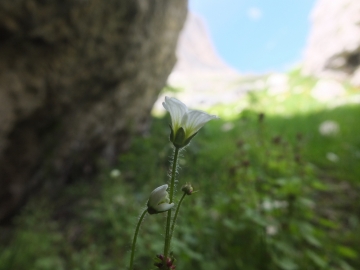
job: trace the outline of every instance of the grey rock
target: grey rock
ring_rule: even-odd
[[[360,85],[360,78],[359,80],[360,68],[360,1],[356,0],[320,0],[316,3],[311,16],[312,26],[307,46],[305,51],[304,68],[304,73],[324,77],[328,77],[343,80],[350,80],[355,84]]]
[[[108,0],[15,0],[0,2],[0,208],[0,220],[9,216],[20,206],[32,192],[40,186],[45,186],[49,192],[55,194],[65,183],[93,173],[96,169],[96,162],[100,159],[110,162],[115,160],[118,153],[127,147],[132,134],[146,129],[151,108],[156,99],[176,61],[175,50],[178,36],[187,15],[187,0],[130,1]]]
[[[178,60],[173,71],[169,77],[168,84],[172,87],[183,90],[179,93],[173,94],[190,107],[203,109],[228,100],[232,100],[238,89],[236,82],[241,77],[238,71],[232,68],[220,58],[213,45],[210,35],[202,18],[195,14],[189,12],[183,29],[181,32],[177,46],[176,53]],[[155,110],[160,111],[162,108],[161,104],[162,96],[155,105]]]
[[[208,30],[205,23],[201,17],[193,13],[189,12],[183,29],[182,30],[178,41],[176,53],[179,60],[178,60],[172,73],[178,72],[191,74],[195,72],[223,72],[236,73],[236,71],[223,61],[216,51],[215,47],[214,47]]]

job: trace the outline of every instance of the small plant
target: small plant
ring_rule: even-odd
[[[157,255],[154,265],[159,269],[168,270],[176,268],[174,256],[171,251],[171,242],[179,210],[186,195],[191,195],[193,192],[193,187],[188,183],[182,187],[183,194],[177,206],[174,217],[172,219],[172,209],[175,205],[174,200],[175,186],[179,154],[182,149],[187,146],[196,135],[201,127],[202,127],[209,121],[218,117],[201,111],[188,109],[187,106],[177,99],[165,97],[164,108],[170,113],[172,122],[170,126],[170,140],[174,147],[174,152],[170,177],[170,182],[169,193],[167,192],[168,186],[167,184],[158,187],[151,193],[146,208],[141,215],[135,230],[131,252],[129,269],[133,270],[134,264],[135,247],[140,226],[147,212],[151,215],[167,212],[165,232],[165,240],[163,254]]]
[[[93,179],[79,179],[73,184],[66,187],[57,199],[48,196],[46,192],[34,197],[16,218],[11,228],[1,227],[0,240],[0,270],[28,270],[99,269],[103,270],[128,269],[134,230],[139,219],[134,213],[145,211],[158,200],[165,208],[171,206],[171,241],[168,258],[164,256],[165,227],[168,211],[150,215],[147,211],[138,231],[136,254],[133,259],[133,269],[159,269],[164,268],[208,270],[230,269],[249,270],[349,270],[360,269],[360,184],[360,136],[360,108],[357,103],[334,107],[322,104],[312,98],[311,89],[317,81],[301,78],[299,74],[289,74],[289,92],[269,96],[266,89],[252,92],[255,96],[249,105],[245,97],[240,103],[222,104],[209,108],[209,112],[221,116],[221,120],[215,121],[201,129],[201,134],[186,147],[180,149],[177,161],[177,173],[181,171],[181,178],[174,190],[173,200],[170,204],[171,167],[169,171],[169,156],[173,155],[172,143],[166,143],[171,114],[163,118],[154,117],[147,136],[134,136],[130,150],[121,154],[115,167],[106,167],[100,159],[99,174]],[[151,193],[157,186],[157,195],[150,201]],[[356,98],[359,89],[348,89]],[[336,154],[337,159],[329,159],[328,153]],[[188,183],[196,184],[197,194]]]
[[[316,175],[314,166],[305,160],[302,153],[304,145],[304,136],[299,132],[291,143],[281,135],[273,135],[268,133],[266,127],[265,114],[259,113],[257,122],[257,126],[253,131],[253,135],[238,140],[236,144],[237,150],[232,158],[232,165],[229,170],[229,178],[238,179],[238,186],[233,187],[238,191],[231,195],[232,205],[238,205],[237,209],[228,206],[228,202],[220,209],[224,216],[234,216],[228,223],[238,223],[242,226],[229,226],[229,233],[237,239],[242,239],[252,245],[252,252],[241,250],[242,255],[236,265],[253,265],[257,269],[280,269],[284,270],[301,269],[353,269],[337,252],[344,247],[339,244],[334,245],[329,237],[329,232],[338,225],[325,216],[320,216],[315,206],[318,194],[327,190],[327,186]],[[295,247],[302,247],[300,251]],[[247,235],[253,236],[247,239]],[[233,251],[229,248],[228,253]],[[233,215],[237,212],[238,216]]]

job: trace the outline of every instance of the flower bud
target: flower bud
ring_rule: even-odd
[[[188,195],[192,195],[193,191],[193,188],[190,183],[185,183],[187,184],[183,186],[181,190],[186,194]]]
[[[164,255],[160,254],[156,255],[156,257],[162,261],[164,260]]]
[[[168,203],[170,202],[167,190],[168,186],[167,184],[166,184],[159,187],[152,191],[149,198],[147,205],[148,209],[147,210],[149,214],[155,214],[167,211],[173,207],[175,203]]]
[[[176,269],[175,261],[176,263],[176,261],[172,253],[171,252],[170,257],[169,257],[165,259],[164,255],[160,254],[161,255],[156,255],[155,261],[153,265],[160,269],[172,270]]]

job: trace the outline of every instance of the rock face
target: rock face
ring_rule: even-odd
[[[332,77],[338,79],[349,79],[354,85],[360,85],[360,1],[356,0],[319,0],[316,5],[312,13],[312,27],[308,43],[305,54],[304,69],[305,73],[311,74],[319,76]]]
[[[226,89],[231,92],[234,82],[239,79],[239,73],[225,63],[217,53],[213,45],[205,24],[201,18],[195,14],[189,12],[183,29],[180,35],[176,52],[178,60],[175,67],[168,80],[169,85],[173,87],[182,89],[183,93],[178,93],[177,97],[191,107],[197,108],[202,107],[207,107],[215,104],[219,102],[219,98],[226,98],[227,94],[222,91]],[[159,100],[156,105],[156,109],[160,110],[162,106]],[[232,99],[232,96],[228,98]]]
[[[118,152],[125,148],[129,140],[130,135],[145,128],[151,108],[156,99],[175,63],[175,49],[178,35],[186,18],[187,8],[187,0],[128,1],[110,0],[105,1],[95,0],[18,0],[0,2],[0,202],[0,220],[9,216],[24,202],[34,188],[45,185],[51,192],[55,192],[65,183],[85,174],[93,173],[95,162],[99,157],[109,161],[115,159]]]
[[[178,59],[178,61],[172,73],[181,72],[191,74],[195,72],[235,72],[235,70],[231,69],[220,57],[217,53],[212,43],[211,38],[204,22],[199,16],[193,13],[189,12],[183,29],[182,30],[179,39],[176,52]]]

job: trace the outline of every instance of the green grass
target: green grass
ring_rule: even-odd
[[[297,70],[289,73],[289,91],[273,96],[266,89],[253,93],[239,103],[211,108],[210,112],[219,114],[222,119],[208,123],[181,154],[178,187],[190,181],[198,192],[185,198],[178,220],[172,248],[178,261],[178,269],[242,269],[246,270],[265,269],[328,269],[359,269],[360,213],[359,187],[360,181],[360,127],[357,123],[360,116],[360,106],[351,104],[337,107],[317,101],[311,97],[311,89],[317,81],[312,78],[302,77]],[[170,119],[166,118],[154,118],[148,136],[134,138],[131,149],[119,157],[118,164],[113,168],[106,168],[91,182],[79,181],[66,189],[58,200],[50,202],[46,195],[39,196],[30,203],[15,220],[16,228],[12,230],[12,236],[0,244],[0,269],[110,269],[127,269],[132,234],[138,218],[152,189],[169,181],[167,176],[172,149],[168,140]],[[135,259],[135,269],[150,269],[155,255],[162,252],[165,218],[165,213],[147,217],[140,231]],[[329,120],[336,122],[339,127],[338,133],[326,136],[320,134],[318,125]],[[348,97],[358,94],[356,89],[346,86]],[[335,154],[338,158],[332,161],[328,159],[329,152]],[[116,169],[122,173],[117,176],[111,172]],[[259,121],[259,113],[265,114]]]

